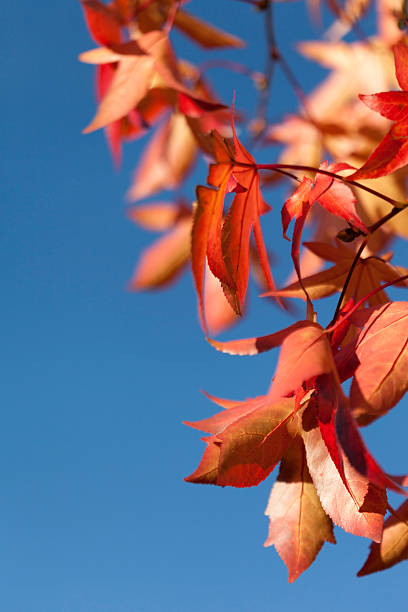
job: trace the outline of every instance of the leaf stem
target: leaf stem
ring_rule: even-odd
[[[371,297],[377,293],[391,286],[396,285],[401,282],[408,280],[408,273],[398,278],[383,284],[384,285],[380,285],[358,301],[353,307],[344,317],[341,321],[335,322],[334,323],[334,319],[325,330],[325,333],[331,333],[341,324],[359,309],[361,305]]]
[[[349,270],[343,287],[339,298],[337,303],[335,312],[332,320],[330,326],[335,323],[341,308],[342,303],[349,284],[354,270],[359,260],[362,253],[367,245],[367,239],[365,239],[360,246],[354,258]]]
[[[400,210],[404,209],[408,204],[408,202],[400,202],[390,197],[367,186],[327,170],[322,169],[311,166],[295,164],[281,164],[257,164],[255,165],[258,170],[269,170],[273,171],[279,169],[298,170],[308,172],[314,172],[326,175],[350,185],[363,190],[387,202]],[[246,165],[244,164],[237,163],[237,165]],[[252,164],[246,164],[249,166]]]

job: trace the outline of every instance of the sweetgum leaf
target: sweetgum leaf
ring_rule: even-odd
[[[185,481],[198,484],[217,484],[219,459],[220,455],[220,445],[217,441],[216,437],[212,436],[212,437],[202,439],[207,445],[199,465],[195,471],[189,476],[185,478]]]
[[[363,166],[348,178],[355,180],[381,177],[391,173],[408,164],[408,139],[402,139],[394,138],[390,131],[383,139],[367,160]]]
[[[172,228],[180,218],[190,215],[188,209],[184,206],[182,202],[152,202],[150,203],[131,207],[127,212],[127,216],[134,222],[147,230],[156,231],[165,231]]]
[[[246,401],[240,402],[233,402],[232,405],[225,405],[225,400],[221,400],[221,406],[229,409],[227,410],[216,414],[209,418],[194,422],[189,422],[185,421],[184,424],[204,432],[212,434],[219,434],[236,421],[241,418],[263,407],[267,401],[265,396],[259,396],[259,397],[247,399]],[[208,397],[216,403],[220,403],[220,400],[217,400],[211,396]]]
[[[408,91],[408,49],[406,45],[402,43],[397,43],[393,48],[395,64],[396,76],[399,84],[402,90]]]
[[[97,0],[81,0],[82,7],[84,11],[85,16],[89,31],[95,41],[103,45],[108,45],[112,43],[120,43],[121,39],[120,26],[120,21],[114,11],[110,8]]]
[[[392,91],[386,92],[368,95],[360,95],[359,98],[370,108],[388,119],[395,121],[402,121],[408,117],[408,96],[407,92]]]
[[[211,473],[211,483],[223,486],[245,487],[254,486],[266,478],[283,456],[293,440],[293,432],[287,427],[294,411],[294,398],[285,398],[273,403],[266,397],[260,397],[240,404],[201,422],[190,424],[194,427],[203,428],[209,432],[217,432],[207,441],[207,448],[199,467],[186,480],[190,482],[207,482]],[[219,459],[216,450],[211,445],[219,446]],[[216,463],[218,459],[218,468],[216,473]]]
[[[332,520],[327,516],[322,507],[307,466],[304,445],[300,437],[295,439],[282,459],[278,477],[272,489],[265,513],[269,518],[269,534],[264,546],[274,545],[289,571],[289,582],[293,582],[313,562],[325,541],[336,543],[333,532]]]
[[[202,323],[206,330],[203,318],[203,276],[202,271],[206,257],[210,268],[215,277],[220,280],[226,297],[236,314],[241,315],[246,295],[249,272],[250,237],[252,232],[255,238],[256,249],[268,288],[273,291],[275,287],[262,234],[259,217],[270,209],[260,193],[259,179],[254,160],[238,140],[233,124],[233,141],[223,139],[216,130],[206,140],[206,150],[210,151],[217,162],[210,166],[207,183],[216,189],[200,186],[196,189],[198,202],[193,229],[193,270],[198,297]],[[235,197],[223,222],[223,209],[225,194],[231,191],[235,192]]]
[[[232,355],[253,355],[267,351],[280,346],[287,336],[295,330],[310,326],[310,322],[306,321],[300,321],[284,329],[273,334],[257,337],[223,342],[214,340],[209,338],[207,339],[210,344],[219,351],[225,353]]]
[[[367,424],[386,413],[398,403],[408,389],[408,302],[392,302],[378,308],[373,308],[354,315],[353,323],[365,324],[358,337],[355,351],[359,364],[355,372],[350,392],[350,398],[352,410],[361,424]]]
[[[174,113],[166,121],[159,126],[154,135],[149,141],[134,175],[131,186],[128,192],[128,198],[132,201],[148,197],[164,189],[175,189],[185,179],[195,161],[197,149],[195,140],[187,124],[184,116],[179,113]]]
[[[357,575],[361,577],[369,574],[389,568],[404,560],[408,559],[408,501],[405,501],[395,512],[388,517],[384,524],[383,537],[381,543],[373,542],[370,546],[370,553],[365,563]]]
[[[363,474],[353,468],[341,447],[339,451],[343,466],[344,475],[348,483],[348,491],[330,455],[319,428],[316,410],[316,406],[311,403],[304,412],[302,421],[304,442],[306,450],[307,462],[309,470],[324,510],[336,524],[352,534],[367,537],[377,542],[381,541],[382,534],[383,520],[387,504],[385,489],[374,484]]]
[[[182,10],[176,12],[175,21],[175,25],[185,34],[205,48],[243,47],[246,44],[240,39],[219,29],[188,13]]]
[[[191,219],[186,218],[179,221],[170,231],[147,248],[142,254],[132,277],[129,283],[129,290],[153,289],[165,286],[174,280],[187,264],[190,257],[190,243]]]
[[[217,484],[239,487],[255,486],[267,477],[281,459],[292,441],[292,436],[287,427],[287,419],[292,416],[294,408],[294,399],[283,399],[271,405],[267,400],[264,406],[237,421],[223,431],[218,437],[222,440]]]
[[[128,55],[121,57],[110,86],[98,109],[96,116],[89,125],[85,128],[84,133],[89,133],[125,116],[139,103],[149,90],[154,72],[155,58],[146,51],[162,43],[163,35],[159,32],[151,32],[145,36],[143,42],[139,38],[139,43],[144,42],[144,47],[138,55]]]
[[[283,397],[296,392],[303,384],[313,380],[317,376],[327,373],[332,373],[335,367],[328,338],[323,329],[317,323],[307,322],[287,335],[283,342],[274,379],[269,392],[270,396],[275,398]]]

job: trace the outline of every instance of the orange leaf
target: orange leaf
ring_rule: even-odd
[[[160,32],[152,31],[138,39],[139,54],[125,55],[121,58],[109,88],[99,107],[96,115],[92,122],[85,128],[84,133],[88,133],[105,126],[112,122],[125,116],[135,107],[146,94],[150,86],[154,71],[155,58],[149,52],[162,43],[164,35]]]
[[[168,284],[174,280],[188,262],[190,255],[190,242],[191,218],[186,218],[179,221],[173,229],[154,243],[143,252],[129,284],[129,290],[135,290],[159,288]]]
[[[208,342],[218,351],[232,355],[253,355],[267,351],[280,346],[287,336],[295,330],[310,326],[310,321],[300,321],[284,329],[273,334],[258,337],[222,342],[208,338]]]
[[[163,189],[173,189],[178,186],[187,175],[195,161],[197,149],[195,140],[182,114],[173,113],[164,124],[158,127],[154,135],[149,141],[134,175],[133,182],[127,194],[132,201],[148,197]]]
[[[204,295],[203,300],[205,316],[208,328],[210,334],[216,335],[234,324],[239,320],[239,316],[233,310],[224,293],[220,281],[213,275],[207,263],[205,270]]]
[[[222,258],[219,254],[221,251],[220,239],[218,229],[221,225],[223,201],[223,184],[218,191],[202,186],[197,186],[197,204],[194,214],[192,233],[192,266],[194,279],[199,300],[199,312],[203,328],[206,330],[206,326],[204,318],[203,291],[205,258],[208,257],[208,263],[213,273],[224,281],[230,280]],[[228,174],[225,175],[224,186],[228,178]]]
[[[164,202],[150,203],[133,207],[128,210],[128,217],[136,223],[146,229],[159,232],[168,230],[172,228],[180,218],[191,215],[191,213],[182,201],[177,203],[173,202]]]

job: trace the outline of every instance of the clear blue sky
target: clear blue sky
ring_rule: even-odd
[[[238,490],[189,485],[182,479],[197,466],[203,447],[198,434],[180,423],[211,415],[213,407],[199,392],[200,388],[220,396],[241,399],[267,390],[276,360],[274,354],[246,360],[216,354],[205,342],[198,324],[190,273],[169,291],[153,294],[131,294],[124,290],[139,252],[153,239],[126,220],[124,195],[141,146],[126,146],[124,167],[115,174],[102,134],[80,135],[94,112],[92,68],[77,63],[77,53],[92,47],[78,2],[22,1],[2,5],[2,89],[1,242],[2,298],[0,304],[2,426],[0,436],[0,609],[6,612],[210,612],[268,610],[331,612],[359,609],[390,610],[400,604],[405,565],[364,579],[354,578],[368,552],[368,541],[336,531],[338,546],[326,544],[316,563],[294,585],[287,585],[287,570],[275,551],[262,546],[268,530],[264,513],[271,481],[252,489]],[[249,50],[227,54],[262,70],[261,17],[244,4],[230,0],[195,0],[189,7],[251,41]],[[372,451],[390,472],[406,471],[406,403],[365,434]],[[278,4],[278,40],[294,62],[293,40],[313,37],[303,3]],[[225,338],[268,333],[288,324],[274,308],[256,302],[256,288],[252,288],[252,317]],[[234,87],[242,107],[255,98],[246,81],[227,82],[213,71],[220,84],[224,80],[225,99],[230,101]],[[271,116],[297,107],[292,94],[284,87],[279,99],[275,89]],[[278,250],[288,251],[278,232],[281,195],[275,193],[270,201],[275,207],[273,222]],[[298,64],[302,83],[308,88],[320,73]],[[192,44],[181,43],[181,55],[193,53]],[[204,165],[194,178],[205,181]]]

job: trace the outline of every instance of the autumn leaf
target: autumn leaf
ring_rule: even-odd
[[[122,142],[125,140],[130,140],[139,136],[146,130],[146,124],[144,118],[135,108],[127,116],[110,123],[104,128],[106,139],[116,167],[120,167],[122,152]],[[101,64],[96,66],[96,96],[98,103],[102,100],[109,89],[116,70],[116,64],[112,63]]]
[[[310,408],[305,405],[302,432],[306,447],[308,466],[325,510],[334,521],[348,531],[374,539],[380,539],[386,500],[385,486],[396,487],[388,478],[370,455],[361,438],[345,397],[341,389],[327,334],[318,324],[307,321],[301,326],[284,331],[273,338],[270,344],[283,344],[270,392],[266,396],[234,406],[212,418],[191,425],[214,435],[212,443],[220,446],[219,466],[227,449],[233,450],[233,461],[225,459],[225,476],[218,470],[216,484],[230,484],[234,486],[251,486],[267,476],[288,440],[285,433],[296,435],[296,425],[287,430],[286,417],[268,433],[263,427],[266,414],[274,414],[268,403],[279,406],[285,396],[292,402],[292,409],[286,415],[292,419],[300,406],[299,399],[309,390],[313,395]],[[274,439],[275,447],[273,452],[264,447],[264,439]],[[316,473],[321,461],[326,461],[326,473],[321,470]],[[309,415],[315,420],[313,426],[307,426]],[[200,474],[194,474],[190,478],[193,482]],[[261,441],[262,453],[257,445]],[[332,492],[333,485],[337,493]]]
[[[350,399],[353,412],[360,424],[367,424],[386,413],[398,403],[408,389],[408,379],[407,375],[408,361],[408,302],[392,302],[382,306],[357,312],[352,319],[354,324],[364,325],[356,341],[355,351],[359,364],[355,371],[350,392]]]
[[[208,146],[211,146],[216,163],[210,166],[208,183],[211,187],[201,186],[197,187],[197,201],[192,238],[192,266],[200,307],[202,314],[202,284],[204,263],[206,258],[211,271],[222,283],[226,297],[237,314],[241,314],[247,289],[249,272],[250,234],[254,234],[256,249],[266,282],[271,289],[275,288],[260,224],[259,217],[269,209],[260,192],[259,179],[254,160],[238,140],[233,126],[233,142],[223,139],[216,131],[208,138]],[[235,197],[223,222],[223,215],[224,200],[226,193],[235,192]]]
[[[187,216],[191,216],[191,212],[184,200],[180,200],[175,202],[152,202],[143,205],[133,206],[127,211],[127,216],[133,221],[145,229],[152,231],[163,232],[169,230],[182,218]]]
[[[348,178],[355,180],[367,178],[377,178],[391,173],[404,166],[408,163],[408,140],[395,138],[390,131],[383,139],[370,156],[365,164],[355,173]]]
[[[327,261],[332,261],[334,265],[320,272],[302,278],[302,282],[311,300],[321,299],[342,291],[343,287],[356,254],[354,250],[337,241],[334,246],[325,243],[305,242],[304,246]],[[399,266],[393,266],[387,258],[369,256],[359,258],[355,266],[352,276],[349,280],[343,303],[352,299],[356,302],[376,290],[381,283],[395,281],[407,274],[408,270]],[[305,294],[301,285],[298,281],[276,291],[272,294],[284,297],[298,298],[305,300]],[[377,291],[368,298],[368,304],[372,306],[387,303],[389,299],[385,291]],[[272,295],[268,291],[265,295]]]
[[[309,470],[324,510],[331,518],[333,522],[352,534],[367,537],[377,542],[381,541],[383,522],[387,501],[384,487],[380,487],[370,482],[368,478],[354,468],[341,448],[339,448],[339,454],[343,466],[344,476],[348,484],[349,490],[345,487],[342,478],[336,466],[324,441],[319,427],[315,405],[310,404],[303,414],[303,437],[306,450],[307,462]]]
[[[294,399],[282,399],[277,402],[270,402],[267,397],[263,397],[243,403],[209,419],[193,424],[188,424],[206,431],[215,432],[210,440],[206,439],[207,447],[203,459],[196,471],[184,480],[190,482],[203,483],[202,476],[203,468],[212,474],[212,484],[223,486],[246,487],[256,485],[267,477],[285,453],[292,441],[292,434],[287,425],[288,419],[292,416],[294,408]],[[215,452],[211,445],[219,447],[219,457]],[[207,467],[211,457],[210,471]]]
[[[305,412],[312,411],[315,419],[315,426],[309,428],[304,438],[308,457],[308,465],[324,509],[334,521],[345,529],[358,531],[362,535],[374,539],[379,537],[385,510],[385,486],[395,487],[394,483],[389,480],[367,450],[359,434],[347,401],[343,394],[329,344],[328,338],[317,324],[310,323],[308,327],[294,331],[283,341],[275,376],[268,395],[272,399],[292,394],[301,387],[315,391],[315,400],[311,402],[313,407],[306,407]],[[362,521],[359,515],[364,502],[369,503],[370,512],[375,514],[374,523]],[[324,453],[328,454],[328,473],[314,474]],[[339,512],[336,502],[341,494],[343,498],[344,506],[348,510]],[[330,484],[332,480],[336,482],[336,496],[332,495]],[[319,460],[315,462],[315,455],[318,451],[320,449]],[[333,467],[337,475],[331,472]],[[368,490],[371,494],[366,498]]]
[[[156,241],[143,252],[140,258],[129,284],[129,290],[151,289],[165,286],[174,280],[182,271],[187,264],[190,258],[190,247],[191,219],[187,217],[179,220],[170,231]]]
[[[370,545],[370,553],[365,563],[357,575],[361,577],[369,574],[389,568],[404,560],[408,559],[408,501],[405,501],[401,506],[388,517],[384,524],[383,538],[380,543],[374,542]]]
[[[85,128],[84,133],[88,133],[105,126],[127,115],[142,99],[147,93],[151,86],[154,73],[155,59],[153,52],[162,47],[165,37],[161,32],[151,32],[130,43],[125,43],[126,47],[119,50],[129,50],[133,52],[126,54],[116,53],[109,49],[105,49],[106,57],[104,63],[119,62],[109,88],[99,106],[96,116],[89,125]],[[102,59],[98,56],[94,59],[88,55],[81,54],[80,60],[100,64]]]
[[[180,6],[186,3],[175,0],[152,0],[154,1],[140,2],[138,9],[138,25],[142,32],[146,32],[155,29],[161,29],[166,22],[169,16],[169,12],[173,9],[177,1],[177,11],[174,17],[174,26],[187,36],[194,42],[207,49],[229,47],[241,47],[245,46],[245,42],[238,38],[181,9]],[[124,4],[133,0],[116,0],[117,3]],[[128,18],[132,16],[129,10],[127,12]]]
[[[200,99],[183,84],[178,71],[177,63],[167,36],[164,32],[152,30],[140,36],[135,40],[119,44],[112,44],[108,47],[103,47],[80,54],[80,60],[87,63],[100,64],[118,62],[110,87],[101,102],[96,115],[92,122],[85,128],[84,133],[89,133],[125,116],[133,110],[143,99],[151,89],[158,88],[170,89],[173,93],[175,103],[180,92],[188,96],[192,95],[198,105]],[[212,108],[217,109],[219,105],[212,105],[210,101],[203,99]]]
[[[190,236],[192,219],[191,211],[183,200],[173,202],[154,202],[129,208],[128,217],[138,225],[150,231],[167,232],[143,251],[129,284],[129,290],[137,290],[156,289],[164,287],[171,283],[185,268],[190,258]]]
[[[276,549],[288,568],[289,574],[289,582],[293,582],[313,562],[325,541],[336,543],[333,532],[332,522],[323,509],[308,470],[303,442],[300,438],[296,438],[282,459],[278,476],[271,492],[265,513],[269,518],[269,534],[264,546],[275,545]]]
[[[121,23],[115,11],[110,7],[97,0],[81,0],[81,3],[89,31],[94,40],[102,45],[108,45],[121,42],[121,33],[120,31]]]
[[[370,108],[385,117],[396,122],[395,124],[373,152],[363,166],[349,178],[356,179],[380,177],[391,173],[408,164],[408,144],[406,139],[408,130],[408,47],[401,42],[393,47],[397,80],[403,91],[399,92],[384,92],[368,95],[361,95],[360,99]]]
[[[151,196],[163,189],[175,189],[187,175],[195,161],[197,151],[196,142],[185,120],[184,115],[173,113],[167,120],[158,127],[154,135],[148,143],[137,168],[130,188],[128,192],[128,198],[133,201]]]
[[[213,275],[207,263],[205,270],[204,291],[203,304],[205,315],[206,323],[210,334],[215,335],[228,328],[239,320],[238,315],[234,312],[224,294],[220,281]]]
[[[184,200],[173,202],[155,202],[131,207],[127,213],[128,217],[138,225],[150,231],[166,233],[143,251],[140,257],[129,286],[130,290],[143,290],[160,289],[172,283],[186,268],[191,256],[191,228],[192,218],[191,211]],[[237,321],[237,317],[226,299],[219,281],[213,275],[207,266],[205,272],[205,277],[203,300],[207,324],[210,332],[216,334],[231,326]]]
[[[269,335],[223,342],[207,338],[208,342],[218,351],[232,355],[253,355],[267,351],[277,347],[281,345],[287,336],[295,330],[310,326],[310,321],[299,321],[284,329]]]
[[[299,255],[301,236],[306,218],[314,203],[318,202],[329,212],[344,219],[348,223],[357,228],[364,234],[369,232],[357,215],[355,208],[356,199],[350,188],[341,181],[329,176],[317,173],[314,184],[309,177],[304,177],[294,194],[286,200],[281,211],[283,236],[288,239],[286,232],[292,219],[295,219],[292,241],[292,259],[301,283],[301,274],[299,262]],[[329,165],[325,163],[320,166],[321,169],[328,170],[335,173],[347,168],[347,164],[339,164]]]
[[[244,47],[245,43],[237,37],[227,33],[216,27],[190,14],[183,10],[179,10],[176,14],[175,21],[175,26],[192,39],[203,47],[211,49],[214,48],[237,47]]]
[[[300,110],[268,125],[267,100],[271,84],[278,95],[277,73],[268,62],[264,76],[223,56],[206,61],[203,50],[242,47],[246,42],[183,10],[188,0],[80,0],[90,35],[99,47],[81,54],[79,59],[96,67],[97,113],[85,132],[103,128],[116,166],[120,162],[123,143],[154,129],[135,172],[128,196],[137,201],[163,190],[181,187],[200,152],[211,159],[206,186],[197,186],[197,202],[157,201],[128,208],[128,218],[146,230],[160,233],[141,253],[128,288],[135,290],[153,290],[168,286],[191,263],[202,327],[208,337],[233,323],[245,312],[250,269],[266,295],[277,301],[293,296],[307,301],[306,318],[266,335],[222,342],[206,338],[216,350],[233,355],[254,355],[280,347],[277,367],[265,394],[239,401],[205,395],[218,406],[216,415],[186,424],[205,433],[202,460],[186,482],[248,488],[260,484],[281,463],[268,503],[269,533],[265,546],[274,545],[287,566],[290,583],[309,567],[326,541],[334,542],[333,523],[350,533],[373,540],[368,558],[359,575],[380,571],[408,558],[408,502],[395,511],[387,503],[387,489],[405,495],[408,476],[389,476],[376,461],[365,444],[360,427],[386,414],[408,391],[408,302],[391,302],[381,284],[408,286],[406,268],[392,265],[392,252],[386,252],[395,237],[408,237],[406,180],[408,175],[408,49],[396,19],[402,12],[395,0],[380,2],[378,9],[378,35],[351,43],[344,40],[301,43],[301,53],[327,67],[329,73],[313,91],[302,94]],[[237,117],[260,144],[280,143],[279,164],[258,164],[238,138],[228,110],[206,80],[207,69],[214,67],[237,71],[259,89],[256,117],[248,117],[245,107]],[[288,281],[278,290],[271,275],[270,240],[265,243],[260,217],[271,210],[260,190],[285,179],[285,173],[300,182],[282,206],[281,217],[284,238],[293,220],[291,240],[292,269]],[[370,0],[327,1],[338,19],[327,34],[340,36],[358,19]],[[177,29],[203,48],[197,66],[175,55],[172,42],[178,43]],[[327,329],[318,324],[313,301],[337,294],[343,294]],[[352,226],[347,238],[365,237],[346,244],[335,239],[346,223]],[[314,237],[300,253],[304,224],[310,223]],[[273,56],[289,76],[291,69],[277,47]],[[266,8],[251,0],[253,8]],[[388,508],[392,516],[383,521]],[[320,0],[307,0],[316,7]]]

